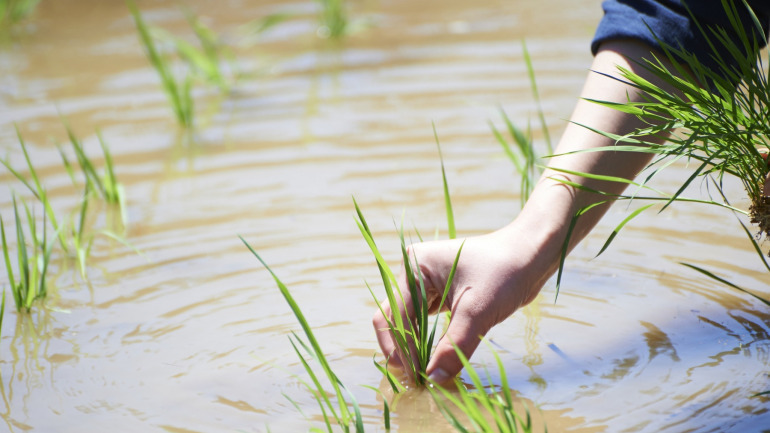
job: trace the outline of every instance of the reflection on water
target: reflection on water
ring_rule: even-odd
[[[13,166],[24,166],[12,124],[18,124],[57,210],[74,213],[80,197],[61,166],[56,144],[66,141],[59,114],[66,115],[89,154],[98,154],[97,127],[109,143],[128,198],[127,237],[144,255],[106,238],[97,237],[89,266],[89,281],[80,279],[74,260],[55,257],[47,306],[28,316],[7,312],[0,341],[0,413],[7,430],[73,432],[103,430],[189,432],[226,431],[304,431],[323,422],[312,396],[300,383],[303,371],[286,338],[298,325],[271,280],[235,236],[240,233],[259,251],[293,292],[342,379],[359,398],[368,431],[383,431],[381,397],[358,385],[388,387],[370,363],[377,348],[369,323],[375,307],[363,281],[378,281],[377,270],[353,222],[351,194],[364,209],[387,260],[397,264],[400,256],[392,218],[402,214],[424,234],[444,230],[440,172],[430,123],[436,121],[461,236],[496,230],[516,215],[519,208],[517,177],[489,131],[488,121],[498,122],[500,104],[517,124],[524,127],[535,112],[519,42],[526,37],[537,74],[546,116],[554,136],[563,128],[590,62],[588,43],[601,11],[598,2],[405,1],[353,2],[375,25],[332,47],[314,36],[316,2],[228,1],[217,7],[198,1],[185,2],[214,29],[230,36],[247,21],[280,11],[294,14],[250,47],[235,47],[237,67],[248,73],[225,98],[201,88],[195,91],[200,126],[191,136],[179,132],[158,82],[142,52],[124,3],[64,0],[41,3],[33,22],[0,50],[0,141]],[[494,329],[490,337],[503,360],[513,392],[551,432],[734,432],[759,431],[770,425],[768,398],[750,396],[769,388],[770,319],[767,308],[748,296],[716,285],[676,263],[689,261],[766,296],[767,274],[731,215],[685,205],[637,218],[601,257],[591,260],[627,210],[618,205],[569,259],[558,304],[550,283],[537,302]],[[452,431],[426,392],[409,392],[392,402],[394,431]],[[190,30],[175,2],[139,2],[148,20],[180,35]],[[6,171],[1,172],[0,211],[9,216],[12,192],[27,193]],[[482,346],[473,363],[489,367],[489,389],[501,385],[488,347]],[[675,188],[685,171],[675,167],[659,177],[662,187]]]

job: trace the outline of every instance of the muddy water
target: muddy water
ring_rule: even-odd
[[[380,399],[359,384],[386,387],[370,361],[377,348],[369,322],[374,307],[363,281],[377,282],[377,270],[353,222],[352,194],[357,198],[390,261],[399,262],[392,220],[403,212],[423,233],[444,232],[440,174],[430,123],[435,121],[441,140],[461,236],[494,230],[514,218],[519,208],[518,179],[488,130],[488,119],[500,124],[498,105],[522,126],[535,117],[520,42],[525,37],[535,63],[546,116],[554,136],[563,129],[591,59],[587,46],[600,13],[599,2],[551,0],[537,2],[363,1],[354,3],[354,15],[367,21],[364,29],[334,48],[315,36],[314,2],[187,2],[234,50],[237,68],[245,74],[226,98],[199,86],[196,91],[198,128],[191,138],[179,133],[155,74],[144,57],[123,2],[68,0],[44,3],[0,51],[0,134],[2,150],[19,169],[24,164],[12,126],[17,123],[57,210],[64,215],[75,211],[81,197],[62,168],[55,145],[66,139],[58,113],[65,115],[92,155],[98,155],[97,128],[109,144],[128,197],[126,237],[144,255],[97,235],[85,281],[72,261],[57,255],[52,272],[52,294],[31,316],[7,312],[0,341],[0,430],[45,432],[120,431],[213,432],[304,431],[323,422],[313,400],[295,376],[304,373],[286,338],[299,328],[269,276],[238,240],[241,233],[263,256],[295,294],[337,372],[361,400],[368,431],[383,431]],[[493,330],[490,337],[504,361],[512,389],[553,432],[762,431],[770,426],[767,399],[749,397],[770,388],[767,308],[751,298],[705,280],[676,262],[690,261],[768,297],[766,274],[732,215],[698,206],[681,206],[640,218],[628,227],[604,256],[591,260],[627,209],[619,204],[570,258],[561,295],[554,305],[554,282],[548,283],[538,301]],[[394,404],[393,429],[404,432],[451,431],[426,394],[410,393]],[[190,37],[183,14],[174,2],[141,2],[147,21]],[[274,12],[291,12],[293,17],[254,40],[241,34],[244,23]],[[26,195],[19,183],[3,171],[0,204],[6,222],[11,214],[11,191]],[[674,189],[687,172],[675,166],[660,179],[659,187]],[[92,227],[120,229],[97,207],[90,212]],[[491,353],[484,348],[473,358],[477,366],[490,365]],[[735,186],[735,205],[746,206]],[[307,419],[283,396],[293,398]]]

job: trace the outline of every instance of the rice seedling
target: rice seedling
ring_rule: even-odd
[[[522,208],[528,199],[543,169],[535,163],[539,158],[535,150],[531,130],[529,126],[525,132],[515,126],[504,110],[500,108],[501,115],[507,130],[515,146],[509,143],[490,120],[489,124],[494,136],[503,149],[506,155],[513,163],[517,171],[521,176],[520,196]],[[539,95],[533,64],[526,43],[522,40],[522,50],[530,83],[530,88],[537,107],[537,114],[541,125],[541,129],[548,153],[553,153],[553,147]]]
[[[321,24],[317,32],[318,35],[324,38],[338,39],[345,35],[348,29],[348,19],[344,0],[318,0],[321,6],[320,20]]]
[[[425,384],[425,372],[432,353],[438,322],[438,314],[431,327],[429,321],[429,308],[428,295],[422,275],[415,271],[419,268],[418,258],[409,256],[404,236],[403,223],[399,231],[402,257],[409,292],[415,317],[413,321],[402,315],[399,305],[407,305],[394,274],[377,247],[371,231],[357,202],[353,199],[357,217],[356,223],[361,233],[371,250],[377,263],[390,308],[393,316],[389,318],[378,301],[378,307],[386,318],[388,325],[387,332],[391,332],[402,355],[403,366],[413,382],[419,385]],[[443,162],[441,157],[442,176],[446,211],[450,238],[454,238],[456,234],[454,219]],[[458,250],[445,287],[441,295],[436,311],[442,311],[447,296],[453,280],[462,249],[462,245]],[[395,393],[403,390],[403,386],[398,386],[386,368],[374,363],[385,374]],[[375,300],[378,299],[367,282],[367,287]],[[434,124],[434,132],[440,155],[440,147]]]
[[[537,85],[535,72],[529,52],[525,41],[522,41],[522,51],[525,62],[530,83],[530,88],[537,107],[537,112],[546,146],[549,153],[553,153],[553,148],[551,139],[541,102]]]
[[[79,266],[81,276],[86,279],[86,264],[92,245],[93,237],[86,238],[85,233],[85,228],[87,212],[91,191],[91,183],[86,183],[84,192],[78,214],[78,223],[76,227],[73,221],[71,229],[71,236],[72,242],[76,255]]]
[[[322,412],[326,430],[314,428],[313,431],[324,431],[333,432],[332,421],[336,423],[341,430],[346,433],[353,431],[360,433],[364,431],[363,420],[359,406],[355,397],[341,381],[331,368],[309,324],[297,303],[286,286],[260,256],[240,235],[241,240],[249,250],[270,273],[284,298],[300,324],[305,335],[306,341],[294,333],[289,338],[293,348],[304,368],[311,380],[312,384],[302,380],[303,385],[312,393]],[[306,356],[318,363],[332,388],[333,392],[327,391],[315,371],[309,364]],[[298,407],[295,403],[291,403]]]
[[[643,212],[658,204],[666,206],[673,201],[700,204],[719,207],[744,215],[748,215],[747,211],[734,207],[729,204],[709,199],[697,199],[667,194],[642,183],[638,183],[624,178],[586,173],[551,167],[550,170],[606,182],[617,182],[636,187],[640,191],[648,192],[652,195],[643,195],[638,191],[631,194],[614,194],[595,189],[561,178],[555,178],[566,185],[601,196],[606,198],[597,201],[587,206],[577,210],[569,225],[562,248],[559,267],[557,272],[556,293],[557,299],[560,290],[562,275],[570,240],[578,219],[593,208],[618,201],[649,201],[654,202],[638,208],[616,226],[597,254],[597,257],[606,251],[623,227]]]
[[[487,433],[497,432],[502,433],[533,433],[535,427],[529,411],[526,407],[524,416],[517,413],[514,407],[514,400],[508,384],[505,370],[499,355],[493,350],[494,355],[500,376],[501,383],[498,390],[487,394],[479,373],[472,366],[461,350],[455,347],[464,369],[476,389],[470,389],[458,379],[455,378],[456,394],[437,384],[433,383],[428,388],[442,413],[449,423],[458,431],[464,433],[472,432]],[[491,376],[487,370],[486,377],[488,382],[492,383]],[[462,416],[458,416],[449,404],[461,412]],[[547,433],[547,427],[543,426],[543,431]]]
[[[95,191],[106,203],[118,206],[123,224],[127,223],[127,218],[125,200],[125,190],[122,184],[118,182],[115,172],[113,160],[107,144],[104,139],[100,131],[96,132],[102,151],[104,158],[104,164],[103,175],[99,175],[93,163],[86,154],[81,141],[77,138],[69,124],[64,120],[66,130],[80,168],[84,176],[87,194],[91,191]],[[75,176],[71,164],[60,147],[60,152],[64,166],[73,182],[75,183]]]
[[[529,130],[525,133],[515,126],[501,107],[501,115],[515,146],[511,146],[491,121],[489,123],[495,138],[502,147],[506,155],[513,163],[517,171],[521,176],[521,184],[520,188],[521,202],[521,206],[523,207],[533,189],[539,175],[542,170],[536,163],[537,158]]]
[[[151,37],[173,46],[178,56],[188,67],[192,74],[204,82],[218,87],[222,93],[229,93],[231,83],[222,67],[223,57],[232,58],[231,54],[222,43],[219,36],[212,29],[207,26],[188,8],[183,9],[187,21],[200,45],[200,48],[185,40],[159,28],[150,28]]]
[[[696,202],[724,208],[748,217],[751,222],[758,225],[760,235],[770,236],[770,199],[762,189],[770,170],[763,154],[767,150],[770,131],[770,88],[761,56],[755,56],[759,51],[759,38],[765,38],[758,20],[746,3],[723,2],[726,14],[738,39],[737,43],[730,38],[727,29],[700,29],[710,45],[719,70],[714,70],[701,63],[694,55],[673,47],[663,46],[665,60],[655,57],[646,60],[640,65],[672,90],[655,84],[626,68],[618,67],[622,78],[615,78],[636,89],[643,96],[640,102],[615,103],[595,100],[591,102],[636,116],[646,125],[623,137],[584,126],[617,142],[616,146],[593,149],[589,151],[638,152],[652,153],[655,157],[645,170],[648,174],[640,184],[625,179],[563,171],[584,177],[613,182],[623,182],[653,192],[647,185],[657,174],[679,160],[696,161],[695,168],[674,194],[658,193],[658,197],[645,197],[638,195],[604,195],[609,199],[577,211],[566,236],[557,278],[557,295],[567,248],[576,220],[591,207],[613,200],[645,200],[664,201],[659,213],[675,202]],[[751,203],[747,211],[730,205],[723,190],[725,176],[737,178],[742,184]],[[721,201],[688,199],[681,196],[684,190],[698,178],[709,180],[721,197]],[[652,205],[645,205],[632,212],[610,235],[599,254],[606,250],[621,228]],[[738,8],[745,6],[754,22],[755,31],[744,29],[738,17]],[[744,225],[744,230],[768,270],[770,269],[752,235]],[[667,142],[660,144],[648,139],[672,132]],[[586,188],[564,180],[576,188]],[[703,83],[710,84],[710,89],[704,88]]]
[[[21,174],[11,166],[10,161],[2,159],[0,161],[12,175],[18,179],[42,204],[45,213],[53,228],[57,233],[61,247],[66,253],[68,249],[64,232],[61,230],[54,211],[48,198],[46,191],[41,184],[40,179],[32,163],[24,141],[17,125],[15,126],[17,137],[24,156],[32,183],[31,183]]]
[[[435,123],[432,124],[434,136],[438,150],[441,167],[443,191],[444,195],[445,209],[447,219],[448,235],[450,239],[456,239],[456,230],[454,216],[445,169],[444,164],[443,157],[438,136],[435,125]]]
[[[415,276],[415,272],[419,267],[418,258],[409,256],[402,227],[399,233],[402,256],[410,296],[415,315],[414,320],[410,320],[401,313],[399,306],[407,304],[393,273],[379,251],[363,214],[354,199],[354,204],[358,218],[356,222],[362,235],[373,253],[378,265],[390,308],[393,314],[392,318],[386,314],[378,301],[378,307],[387,320],[388,328],[379,332],[391,332],[399,349],[404,368],[412,381],[419,385],[425,384],[425,372],[432,353],[438,321],[438,314],[434,320],[432,327],[429,322],[429,306],[427,289],[421,273]],[[458,251],[447,281],[436,310],[441,311],[452,283],[462,248]],[[377,297],[367,282],[367,287],[376,302]]]
[[[417,271],[419,267],[418,257],[410,257],[407,249],[402,222],[399,234],[402,257],[411,303],[415,316],[413,321],[403,315],[398,305],[406,305],[405,299],[392,270],[384,259],[377,246],[372,233],[360,208],[354,197],[353,201],[357,217],[356,223],[376,260],[392,316],[387,315],[370,285],[366,284],[387,322],[389,328],[378,332],[391,332],[401,354],[403,366],[409,377],[413,382],[419,385],[425,384],[425,372],[433,350],[439,315],[436,316],[431,327],[429,321],[429,310],[433,310],[430,304],[426,286],[421,274]],[[433,130],[440,157],[445,208],[450,238],[454,239],[456,235],[455,222],[443,160],[435,124]],[[435,311],[442,311],[455,274],[462,249],[462,244],[457,253],[447,281]],[[403,390],[388,370],[375,362],[376,366],[386,377],[395,393]]]
[[[93,187],[91,182],[86,182],[84,186],[84,190],[80,205],[76,213],[72,217],[69,227],[69,235],[78,265],[79,270],[82,278],[87,280],[87,263],[95,239],[97,235],[102,235],[116,241],[133,250],[139,255],[144,256],[142,252],[133,245],[122,236],[106,228],[98,230],[86,230],[88,215],[88,210],[90,205],[91,199],[94,194]]]
[[[182,82],[171,71],[170,61],[159,53],[149,27],[144,20],[139,10],[133,2],[127,2],[128,6],[132,15],[147,57],[160,77],[163,88],[168,97],[177,120],[184,128],[192,128],[193,122],[194,108],[192,94],[192,80],[190,74],[187,74]]]
[[[42,238],[38,236],[38,229],[36,219],[25,202],[21,200],[28,227],[28,236],[23,227],[15,194],[13,200],[17,253],[17,261],[18,281],[15,277],[11,261],[10,245],[6,236],[4,222],[0,214],[0,237],[2,241],[3,255],[7,274],[17,311],[29,311],[34,301],[45,297],[47,293],[47,284],[46,277],[54,240],[47,241],[47,225],[45,219],[45,212],[42,227]]]
[[[0,0],[0,29],[5,29],[29,16],[34,11],[40,0]]]

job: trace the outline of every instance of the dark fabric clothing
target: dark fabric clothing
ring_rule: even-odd
[[[725,60],[729,61],[732,57],[713,36],[710,30],[705,30],[706,36],[696,24],[696,20],[704,29],[720,27],[728,31],[734,40],[738,40],[726,13],[721,0],[605,0],[602,4],[605,14],[598,27],[591,46],[592,51],[595,55],[602,42],[615,39],[633,39],[641,41],[653,48],[660,50],[661,46],[660,41],[666,45],[684,50],[695,55],[699,61],[713,71],[721,73],[712,50],[707,41],[706,34],[710,38]],[[770,0],[749,0],[748,2],[757,16],[766,35],[770,24]],[[753,21],[740,0],[731,0],[736,2],[744,30],[751,30],[761,47],[763,40]],[[758,53],[746,53],[753,56]]]

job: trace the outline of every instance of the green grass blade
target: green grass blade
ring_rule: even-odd
[[[640,184],[632,180],[621,177],[602,175],[584,172],[575,171],[556,167],[549,167],[549,169],[554,171],[573,175],[578,176],[589,179],[598,180],[608,182],[620,183],[634,186],[647,189],[657,193],[662,194],[662,193],[649,187]]]
[[[371,236],[370,232],[367,231],[363,222],[356,221],[360,231],[375,257],[380,271],[388,300],[390,305],[397,305],[394,295],[394,287],[396,292],[398,288],[395,277],[385,261]],[[400,312],[397,308],[393,313],[395,317],[394,318],[397,323],[402,323],[402,318]]]
[[[749,14],[752,20],[754,27],[757,31],[757,33],[761,35],[762,41],[767,46],[767,36],[764,29],[755,13],[746,0],[742,0],[743,6],[744,4],[745,9]]]
[[[0,163],[2,163],[9,171],[15,177],[26,187],[30,190],[35,197],[39,199],[38,193],[35,188],[31,185],[29,183],[24,177],[11,166],[9,162],[3,159],[0,159]]]
[[[320,382],[320,381],[314,371],[309,365],[297,347],[295,342],[299,342],[304,345],[295,334],[292,333],[294,338],[289,338],[291,344],[296,354],[315,387],[314,393],[323,401],[319,401],[319,405],[325,413],[324,407],[327,407],[337,421],[341,421],[335,410],[333,405],[329,399],[326,392]],[[330,430],[332,430],[327,418],[326,422],[327,426]]]
[[[711,160],[717,156],[717,154],[711,156],[708,160],[702,163],[689,177],[680,187],[676,192],[670,199],[661,209],[659,213],[666,209],[669,205],[675,201],[690,184],[709,164]]]
[[[378,394],[382,397],[383,401],[383,412],[384,424],[386,431],[390,431],[390,410],[388,402],[386,396],[379,389],[372,386],[366,385],[362,385],[363,387],[371,390]],[[379,366],[375,361],[375,365],[379,367]]]
[[[602,191],[590,188],[574,182],[559,178],[549,177],[549,178],[578,189],[613,198],[617,200],[637,200],[664,201],[668,202],[671,198],[668,196],[659,197],[645,196],[631,196],[607,193]],[[706,200],[687,198],[685,198],[681,197],[677,197],[676,201],[683,202],[705,204],[720,207],[748,216],[748,212],[730,205],[710,200]]]
[[[298,403],[288,395],[282,392],[282,396],[301,414],[303,418],[308,419],[308,418],[304,413]],[[311,392],[312,394],[312,388],[311,388],[303,381],[301,381],[303,385],[305,385]]]
[[[743,222],[739,218],[738,220],[747,236],[750,240],[755,250],[762,261],[766,269],[770,272],[770,265],[765,257],[764,253],[761,249],[755,237],[749,230]]]
[[[348,396],[350,403],[353,407],[354,418],[354,422],[356,433],[364,433],[363,417],[361,413],[360,406],[357,401],[354,395],[338,380],[339,385],[345,390]]]
[[[395,394],[399,393],[406,390],[406,388],[398,382],[392,373],[386,367],[379,364],[375,358],[376,354],[373,358],[373,363],[377,370],[381,372],[388,382],[392,389]],[[386,364],[387,366],[387,359]]]
[[[354,197],[353,199],[354,205],[358,219],[356,223],[361,233],[375,257],[382,279],[388,297],[389,305],[397,305],[394,293],[394,287],[397,292],[399,289],[395,277],[380,252],[375,243],[370,229]],[[398,309],[393,312],[396,324],[401,327],[400,331],[403,331],[403,325],[402,318]]]
[[[240,239],[249,250],[270,273],[284,298],[294,314],[301,326],[309,343],[318,357],[318,360],[332,385],[338,400],[340,403],[341,417],[345,420],[349,419],[349,412],[336,377],[327,361],[319,344],[315,337],[313,332],[304,315],[288,289],[267,264],[247,242],[239,235]]]
[[[436,130],[435,123],[432,123],[434,136],[438,150],[441,163],[441,169],[443,185],[444,197],[446,214],[447,218],[449,238],[452,239],[456,239],[456,232],[454,216],[448,186],[442,154],[440,145]]]
[[[449,292],[452,283],[455,276],[457,267],[460,257],[465,241],[463,241],[457,253],[452,266],[441,298],[439,304],[437,311],[436,317],[434,321],[433,326],[428,339],[427,347],[432,349],[437,328],[438,320],[438,316],[442,309]]]
[[[721,283],[733,288],[746,294],[758,300],[768,306],[770,306],[770,300],[765,299],[755,294],[732,283],[704,269],[694,265],[688,263],[680,262],[680,264],[695,270]]]
[[[513,399],[510,390],[506,373],[501,359],[499,355],[496,351],[492,350],[498,369],[500,373],[501,383],[501,388],[506,405],[510,408],[513,408]],[[491,344],[487,343],[490,348],[491,348]]]
[[[72,165],[68,158],[64,152],[63,148],[59,145],[57,145],[57,149],[59,153],[66,171],[73,185],[77,185],[77,183]]]
[[[398,331],[399,328],[393,324],[393,323],[385,312],[369,284],[365,282],[366,285],[379,310],[385,319],[388,326],[388,330],[391,332],[393,337],[396,341],[398,347],[402,353],[409,353],[408,346],[406,339],[408,335],[407,331],[401,332]],[[411,372],[414,377],[417,373],[416,367],[412,362],[411,357],[408,357],[409,365],[405,366]],[[386,370],[380,370],[385,374],[389,381],[391,381],[391,374]],[[384,330],[376,330],[376,332],[381,332]],[[401,327],[402,331],[403,327]]]
[[[90,188],[90,184],[86,183],[81,204],[79,212],[78,225],[76,235],[79,241],[82,241],[85,227],[88,206],[89,202]]]
[[[538,116],[540,121],[543,134],[547,145],[548,153],[553,153],[553,148],[552,143],[547,125],[542,107],[536,82],[534,68],[525,41],[522,41],[522,46],[523,54],[526,65],[532,93],[537,105]]]
[[[39,200],[45,201],[45,194],[36,171],[32,163],[27,150],[25,142],[22,137],[19,129],[18,125],[14,125],[19,142],[32,179],[36,188],[32,189],[30,188]],[[26,186],[30,187],[28,183],[24,182]],[[16,176],[21,180],[22,179],[20,176]],[[7,164],[6,167],[10,168]]]
[[[115,233],[109,230],[103,229],[98,231],[98,233],[116,241],[122,244],[130,249],[138,255],[142,257],[149,262],[150,260],[143,252],[130,242],[126,238]]]
[[[439,384],[431,383],[433,386],[427,387],[442,414],[452,427],[456,430],[462,433],[471,433],[460,421],[455,414],[451,411],[446,403],[441,399],[445,399],[449,401],[457,407],[462,408],[463,406],[460,399],[457,398]],[[466,415],[471,416],[467,412]]]
[[[85,153],[85,151],[82,144],[67,121],[62,118],[62,122],[64,123],[69,139],[74,151],[79,164],[86,178],[86,183],[89,183],[95,186],[101,197],[108,201],[109,201],[105,186],[92,163]]]
[[[12,293],[16,292],[15,291],[16,284],[11,264],[9,251],[10,247],[7,242],[2,215],[0,215],[0,234],[2,237],[2,243],[3,253],[5,265],[7,272]],[[18,310],[19,306],[18,301],[16,305]],[[15,302],[16,300],[14,296]]]
[[[15,197],[13,198],[14,209],[14,214],[16,227],[17,245],[17,254],[19,267],[20,281],[17,287],[17,296],[20,302],[20,307],[25,307],[27,303],[27,298],[28,288],[30,285],[30,270],[25,237],[22,226]]]
[[[579,210],[573,215],[562,245],[557,273],[556,291],[554,301],[555,302],[557,301],[560,290],[565,260],[569,250],[570,241],[578,220],[580,216],[584,214],[594,207],[607,203],[604,201],[600,201],[587,206]]]
[[[504,152],[513,163],[516,169],[520,173],[524,173],[524,166],[518,156],[513,150],[510,145],[505,139],[502,135],[497,129],[491,121],[489,121],[489,124],[494,136],[498,142],[503,148]]]
[[[103,179],[104,177],[105,197],[109,203],[118,203],[118,195],[117,188],[119,184],[114,170],[114,164],[112,156],[108,146],[102,135],[100,130],[96,130],[96,134],[104,156],[105,165]]]
[[[628,216],[615,228],[602,247],[595,257],[597,257],[603,253],[609,246],[614,239],[622,228],[629,222],[644,211],[655,205],[654,203],[648,205],[640,207],[633,212]]]
[[[41,289],[41,295],[44,296],[47,294],[47,284],[46,280],[48,267],[50,262],[50,258],[52,253],[53,247],[55,243],[55,238],[46,244],[45,235],[42,246],[46,249],[43,256],[43,264],[41,274],[41,281],[40,285]],[[58,237],[58,233],[54,233],[54,237]],[[57,231],[62,230],[61,226]],[[44,225],[44,234],[46,229]]]
[[[35,188],[32,192],[42,204],[47,215],[54,229],[57,230],[59,226],[56,217],[45,190],[42,186],[36,171],[32,163],[24,141],[17,125],[14,125],[16,129],[16,133],[31,176],[35,186]],[[68,250],[63,232],[60,232],[61,234],[59,238],[62,249],[66,252]],[[29,188],[31,186],[26,182],[22,182]],[[9,165],[5,166],[10,169]],[[21,179],[18,175],[17,178]]]
[[[179,123],[185,127],[192,127],[192,100],[190,94],[190,86],[189,77],[184,86],[184,90],[180,88],[175,78],[166,65],[166,61],[158,52],[148,26],[143,19],[139,10],[133,1],[128,1],[127,5],[134,19],[135,25],[139,33],[140,40],[145,50],[146,55],[160,77],[162,86],[170,101],[175,115]]]

